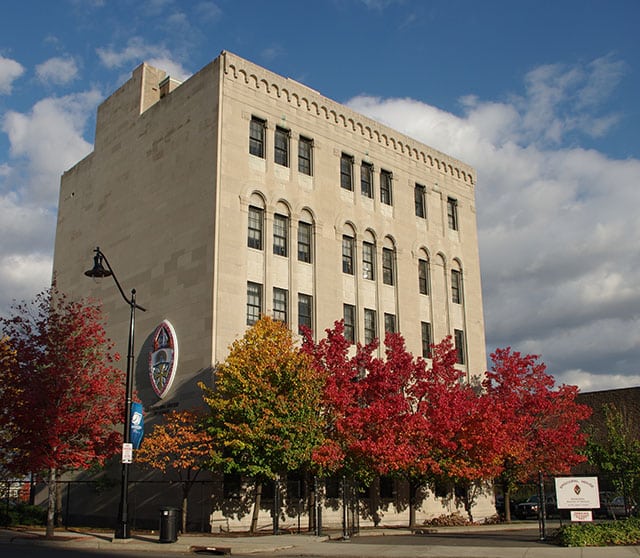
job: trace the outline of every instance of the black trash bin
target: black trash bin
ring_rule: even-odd
[[[159,538],[159,543],[172,543],[177,541],[177,530],[178,520],[180,509],[173,507],[163,507],[159,509],[161,513],[160,519]]]

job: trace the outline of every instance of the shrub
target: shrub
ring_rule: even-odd
[[[626,520],[612,521],[601,523],[595,523],[573,524],[562,526],[556,535],[558,543],[563,546],[572,547],[597,546],[628,545],[635,545],[640,543],[640,519],[636,518],[631,518]]]
[[[8,513],[3,514],[2,521],[4,525],[24,525],[28,526],[41,525],[46,525],[46,510],[39,506],[24,504],[18,504],[9,509]]]

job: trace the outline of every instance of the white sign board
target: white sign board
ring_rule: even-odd
[[[122,462],[123,464],[128,463],[128,464],[132,463],[133,459],[133,444],[131,443],[123,443],[122,446]]]
[[[598,481],[598,477],[556,477],[555,481],[556,497],[558,509],[583,510],[596,509],[600,507]]]
[[[589,522],[593,520],[592,514],[592,510],[585,511],[581,511],[571,510],[571,522]]]

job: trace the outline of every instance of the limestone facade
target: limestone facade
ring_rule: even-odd
[[[293,80],[275,74],[227,51],[181,84],[161,70],[142,63],[127,81],[98,108],[94,151],[62,175],[54,266],[58,287],[73,296],[90,296],[102,299],[109,318],[109,333],[123,357],[126,353],[129,311],[110,279],[94,283],[82,274],[92,263],[93,249],[98,245],[107,256],[125,290],[137,289],[137,302],[148,309],[137,313],[135,384],[149,416],[166,408],[189,408],[202,402],[195,382],[210,379],[212,368],[226,357],[229,345],[244,333],[256,311],[285,319],[296,332],[300,323],[309,323],[318,337],[338,319],[348,318],[355,340],[362,342],[393,328],[402,333],[411,352],[422,355],[427,333],[433,343],[451,334],[460,348],[460,366],[470,377],[486,369],[485,343],[475,205],[476,174],[473,168],[354,111]],[[179,342],[179,359],[176,377],[170,392],[160,401],[148,383],[147,365],[150,337],[163,319],[171,322]]]

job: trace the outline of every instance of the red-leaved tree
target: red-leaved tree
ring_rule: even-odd
[[[495,476],[500,469],[496,454],[501,438],[494,430],[498,422],[490,405],[463,378],[463,372],[456,368],[456,352],[449,337],[432,347],[432,367],[421,357],[416,358],[407,351],[402,336],[398,334],[386,334],[384,358],[374,357],[377,341],[365,346],[357,345],[353,353],[343,335],[343,323],[337,322],[316,345],[308,336],[302,349],[312,355],[315,366],[324,371],[326,378],[323,407],[329,429],[324,442],[314,453],[314,460],[327,472],[340,472],[369,480],[373,474],[402,476],[415,484],[442,478],[467,485]],[[410,523],[414,522],[414,509],[410,505]],[[469,501],[464,503],[470,513]]]
[[[9,469],[18,475],[31,472],[47,474],[48,483],[47,536],[53,536],[54,530],[56,476],[66,471],[88,468],[96,464],[101,464],[118,450],[122,436],[114,430],[115,425],[123,422],[124,374],[112,365],[119,358],[105,332],[100,308],[92,303],[69,300],[53,286],[40,294],[30,303],[24,302],[14,306],[9,317],[0,319],[1,334],[8,338],[13,354],[11,359],[3,359],[0,374],[0,429],[6,437]]]
[[[486,399],[500,418],[500,425],[494,429],[503,436],[502,451],[498,454],[502,471],[499,478],[502,483],[505,497],[505,511],[510,521],[510,494],[516,483],[530,481],[541,472],[548,474],[568,474],[574,465],[586,459],[579,450],[585,446],[586,438],[580,428],[580,423],[591,415],[590,407],[576,402],[577,386],[563,385],[556,387],[554,378],[546,373],[546,366],[534,355],[524,355],[508,347],[491,353],[492,365],[483,384]]]

